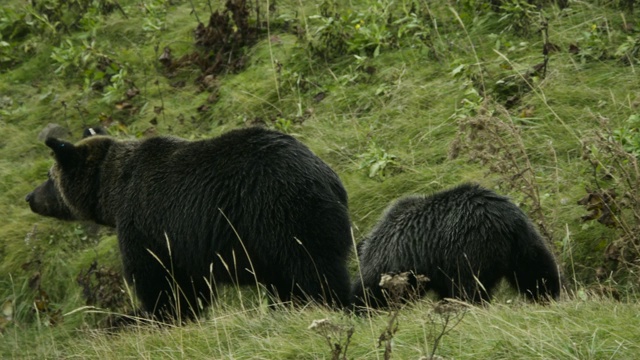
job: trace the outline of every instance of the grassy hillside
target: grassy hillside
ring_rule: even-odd
[[[188,326],[173,328],[135,327],[123,333],[109,335],[90,329],[72,330],[66,327],[31,329],[22,332],[8,331],[3,340],[8,345],[3,358],[86,358],[107,359],[140,358],[193,359],[331,359],[336,342],[344,349],[349,330],[354,329],[345,353],[349,359],[384,359],[386,343],[391,343],[390,359],[426,359],[431,355],[436,338],[446,330],[436,349],[436,355],[451,359],[635,359],[640,348],[640,335],[637,330],[638,306],[634,304],[591,299],[587,301],[564,302],[545,307],[519,303],[498,304],[485,308],[473,308],[464,313],[445,315],[434,314],[431,304],[424,302],[413,308],[402,311],[397,318],[398,328],[391,339],[379,346],[378,340],[388,327],[389,317],[383,313],[369,318],[350,318],[318,309],[285,309],[263,312],[259,308],[245,309],[239,307],[220,309],[211,319]],[[313,321],[329,319],[324,325],[309,329]],[[327,336],[331,336],[331,348],[328,344]]]
[[[436,354],[448,358],[633,358],[639,349],[640,333],[637,329],[640,250],[639,136],[640,110],[640,17],[632,2],[571,1],[563,7],[551,1],[459,1],[455,2],[363,0],[250,2],[246,12],[225,8],[225,2],[172,0],[48,0],[33,2],[6,0],[0,10],[0,324],[1,358],[89,358],[156,357],[179,358],[332,358],[326,338],[307,328],[316,319],[330,318],[340,339],[354,326],[348,358],[384,358],[384,342],[378,349],[378,338],[396,314],[399,327],[393,338],[392,358],[429,356],[442,318],[453,318],[452,330],[442,337]],[[229,289],[209,316],[182,328],[142,326],[111,336],[97,330],[105,312],[125,313],[135,305],[123,281],[115,235],[110,229],[43,218],[31,213],[23,197],[43,180],[53,161],[38,134],[51,122],[69,139],[78,140],[86,127],[102,125],[115,137],[132,138],[169,134],[193,139],[209,138],[235,128],[259,124],[295,135],[336,170],[347,187],[356,242],[370,229],[390,201],[406,194],[438,191],[466,181],[475,181],[509,196],[530,215],[555,252],[567,285],[561,301],[545,307],[524,303],[508,290],[500,291],[492,306],[441,312],[429,300],[395,313],[355,319],[319,308],[268,310],[252,289]]]

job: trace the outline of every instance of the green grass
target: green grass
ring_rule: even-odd
[[[378,346],[378,339],[388,324],[389,315],[382,313],[369,317],[354,318],[316,308],[270,310],[225,306],[215,310],[212,316],[187,326],[173,327],[134,326],[123,332],[111,333],[86,328],[72,329],[65,327],[8,330],[3,336],[8,348],[3,354],[3,358],[65,358],[72,357],[110,359],[123,358],[155,358],[180,359],[219,358],[255,359],[313,359],[330,358],[331,351],[323,335],[309,328],[314,320],[327,319],[341,328],[355,328],[347,352],[348,358],[361,359],[383,359],[385,349]],[[447,328],[451,328],[436,350],[436,354],[445,358],[470,359],[633,359],[640,350],[640,337],[635,326],[638,320],[638,306],[636,302],[617,302],[604,299],[592,298],[586,301],[565,301],[547,306],[539,306],[517,302],[472,308],[452,318]],[[399,312],[398,329],[393,338],[392,357],[398,359],[417,358],[430,355],[435,338],[443,328],[442,316],[433,314],[433,302],[424,301]],[[346,330],[332,332],[334,342],[346,340]]]
[[[500,291],[492,306],[469,309],[461,323],[443,338],[436,354],[448,358],[633,359],[638,351],[638,268],[604,259],[607,246],[622,236],[622,230],[580,220],[588,211],[576,202],[597,186],[624,189],[620,183],[595,173],[584,156],[583,145],[606,117],[612,129],[622,128],[630,115],[639,115],[638,57],[626,62],[612,55],[628,37],[638,38],[638,33],[625,30],[625,23],[639,27],[638,16],[601,2],[572,2],[568,10],[545,4],[543,11],[549,22],[549,41],[560,49],[550,54],[546,78],[524,76],[529,69],[543,61],[538,15],[531,17],[531,30],[525,37],[507,29],[499,14],[469,8],[466,0],[449,7],[445,2],[391,2],[366,0],[331,2],[342,16],[358,22],[341,22],[340,29],[357,39],[356,24],[371,30],[392,12],[395,20],[404,19],[413,3],[427,15],[414,22],[429,31],[426,38],[393,33],[395,25],[384,24],[390,33],[375,56],[366,42],[351,44],[351,52],[324,57],[312,51],[308,41],[319,43],[320,6],[300,1],[279,1],[255,45],[245,49],[247,67],[238,72],[215,75],[216,100],[207,101],[211,93],[198,83],[201,72],[195,65],[169,72],[157,60],[166,45],[171,48],[174,60],[195,50],[193,32],[197,23],[189,1],[119,1],[127,17],[116,11],[106,15],[86,14],[87,26],[67,33],[46,31],[29,15],[24,1],[9,0],[5,11],[0,11],[0,35],[10,48],[0,46],[0,306],[0,358],[332,358],[325,339],[306,328],[316,319],[328,318],[336,324],[355,326],[348,358],[384,358],[376,343],[389,318],[386,313],[360,319],[318,308],[266,310],[248,288],[240,298],[232,288],[223,294],[212,314],[184,327],[135,326],[119,334],[106,334],[96,327],[104,315],[88,312],[77,277],[94,262],[114,271],[121,271],[116,237],[111,230],[55,221],[31,213],[23,197],[43,180],[53,160],[36,136],[50,121],[67,127],[76,140],[85,127],[109,122],[111,134],[121,138],[141,137],[150,132],[205,139],[255,122],[293,134],[337,170],[349,193],[351,215],[356,241],[366,234],[390,202],[406,194],[435,192],[466,181],[476,181],[511,197],[539,222],[534,199],[526,195],[528,189],[513,170],[499,171],[498,165],[510,164],[498,153],[487,153],[487,147],[503,140],[509,149],[521,149],[516,164],[531,164],[542,214],[569,290],[559,302],[544,307],[510,299],[509,291]],[[401,359],[429,356],[433,333],[429,320],[430,300],[400,311],[392,356]],[[87,70],[96,70],[97,53],[106,56],[127,74],[112,96],[86,87]],[[498,118],[518,130],[495,137],[468,138],[471,130],[460,126],[493,111],[504,114]],[[54,73],[59,66],[50,55],[68,39],[76,51],[90,53],[86,66],[65,63],[69,71]],[[203,23],[209,18],[208,1],[194,1],[195,12]],[[621,302],[592,295],[602,287],[621,293]],[[499,93],[501,80],[521,84],[522,92]],[[23,21],[27,34],[14,40],[7,29]],[[34,311],[45,292],[47,313]],[[135,86],[141,94],[127,100],[124,91]],[[513,95],[519,100],[503,112],[506,97]],[[455,141],[467,146],[453,157]],[[582,56],[568,52],[572,45],[583,50]],[[625,209],[620,215],[631,222],[632,212]],[[607,55],[601,59],[588,56],[601,50]],[[136,111],[118,108],[126,100]],[[387,164],[383,171],[371,166],[381,161]],[[93,41],[91,53],[81,44]],[[491,154],[489,162],[474,160]],[[263,2],[261,17],[266,20]]]

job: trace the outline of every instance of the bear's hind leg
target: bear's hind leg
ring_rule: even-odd
[[[517,261],[514,262],[514,269],[508,277],[509,283],[528,298],[536,301],[552,299],[558,299],[560,292],[560,279],[556,263],[554,258],[550,251],[542,244],[531,247],[525,254],[518,257]]]
[[[332,307],[338,307],[345,306],[349,303],[350,283],[350,279],[346,267],[334,266],[333,267],[325,266],[317,259],[313,263],[314,269],[304,266],[300,267],[290,273],[284,273],[273,276],[266,280],[267,286],[277,299],[284,302],[291,301],[295,303],[303,303],[311,301]]]
[[[440,298],[455,298],[472,304],[491,303],[492,290],[495,285],[496,280],[480,276],[469,270],[463,268],[453,273],[453,276],[442,273],[443,278],[438,278],[432,286],[437,292]]]

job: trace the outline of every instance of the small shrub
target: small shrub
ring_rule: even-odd
[[[358,156],[361,160],[360,169],[366,169],[369,177],[382,180],[386,177],[394,166],[397,165],[396,161],[397,157],[394,155],[389,153],[373,141],[369,143],[367,152]]]
[[[626,40],[618,47],[614,54],[614,56],[622,61],[627,64],[640,64],[640,35],[635,37],[627,36]]]
[[[430,49],[432,54],[436,54],[432,39],[431,16],[425,3],[413,0],[402,9],[392,3],[378,2],[371,2],[365,11],[354,11],[350,9],[340,9],[334,0],[325,0],[321,6],[321,14],[308,17],[317,27],[309,42],[309,47],[313,53],[327,60],[347,55],[356,55],[366,57],[378,57],[383,50],[398,48],[403,46],[410,47],[425,46]]]
[[[86,305],[95,306],[100,308],[123,312],[129,307],[129,298],[126,291],[122,274],[116,270],[103,266],[99,267],[97,261],[93,261],[89,268],[80,272],[75,280],[82,289],[82,295],[85,301]]]
[[[576,55],[580,60],[582,64],[591,61],[603,60],[608,57],[609,49],[609,45],[607,40],[603,35],[604,29],[600,26],[596,24],[591,24],[588,31],[583,31],[576,44],[570,44],[569,52]]]
[[[116,0],[30,0],[29,4],[26,8],[27,13],[31,15],[35,20],[32,24],[38,33],[47,37],[58,38],[64,33],[69,34],[74,31],[81,30],[90,30],[95,29],[95,22],[89,18],[101,15],[106,15],[118,10],[127,16]]]
[[[640,154],[640,138],[638,133],[638,115],[631,115],[621,128],[613,129],[608,119],[599,116],[600,129],[593,131],[584,139],[583,156],[591,165],[593,176],[592,181],[593,187],[580,202],[590,213],[583,217],[583,221],[597,220],[599,224],[615,229],[618,237],[607,243],[603,251],[603,255],[606,261],[603,269],[598,270],[603,273],[611,273],[619,280],[627,279],[638,285],[640,270],[640,168],[638,162],[638,154]]]
[[[29,36],[32,32],[32,28],[26,20],[26,14],[15,11],[9,8],[0,8],[0,71],[7,71],[18,65],[33,53],[35,45],[34,40],[29,40]]]
[[[535,5],[532,4],[525,0],[509,0],[502,3],[499,8],[500,17],[498,21],[505,24],[505,30],[510,31],[519,35],[529,35],[532,24],[539,15]]]
[[[334,324],[331,320],[324,318],[326,319],[314,320],[308,328],[321,336],[325,339],[331,351],[331,360],[346,360],[348,348],[355,330],[354,325],[348,325]]]
[[[125,91],[123,83],[127,74],[126,68],[114,60],[98,48],[95,41],[82,40],[81,44],[68,39],[52,50],[51,57],[57,67],[54,71],[57,75],[73,78],[80,78],[86,91],[94,90],[100,92],[105,91],[105,97],[104,101],[111,102],[122,97]],[[84,75],[81,77],[76,77],[77,72]],[[118,89],[122,90],[115,96]]]

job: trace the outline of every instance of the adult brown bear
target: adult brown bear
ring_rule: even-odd
[[[210,302],[219,283],[262,284],[278,299],[284,301],[312,300],[329,305],[347,304],[351,285],[346,264],[352,247],[346,192],[336,173],[304,145],[291,136],[255,127],[231,131],[217,138],[193,142],[171,137],[159,137],[123,142],[107,136],[92,136],[74,144],[50,137],[45,144],[52,149],[56,161],[49,174],[49,179],[25,197],[34,213],[66,220],[88,220],[116,228],[126,279],[133,284],[144,309],[160,317],[190,317],[198,314],[198,301],[205,305]]]

